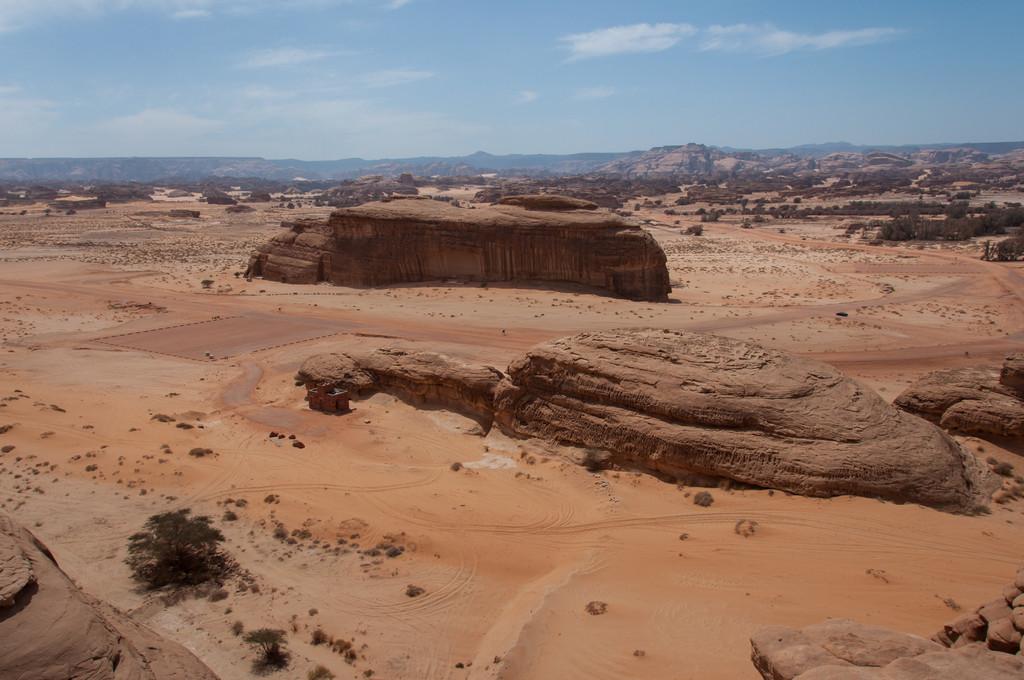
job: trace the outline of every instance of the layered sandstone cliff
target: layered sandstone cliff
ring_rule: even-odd
[[[0,516],[0,677],[22,680],[53,680],[57,678],[73,678],[77,680],[216,680],[216,676],[186,649],[161,637],[109,606],[82,593],[59,568],[50,553],[33,535],[4,516]]]
[[[649,234],[615,216],[587,210],[544,211],[509,205],[460,209],[439,201],[406,199],[338,209],[326,221],[308,220],[286,223],[283,231],[252,255],[247,274],[277,281],[308,284],[324,281],[347,286],[372,286],[451,279],[486,282],[516,281],[574,283],[607,290],[625,298],[663,302],[671,291],[664,252]]]
[[[981,367],[937,371],[924,376],[899,395],[894,402],[899,408],[936,422],[946,429],[972,435],[1007,437],[1024,437],[1024,355],[1017,354],[1007,357],[1001,369]]]
[[[705,483],[725,479],[812,496],[851,494],[921,504],[957,512],[971,512],[984,505],[995,486],[984,467],[968,452],[932,424],[893,408],[877,395],[828,366],[732,339],[667,330],[635,329],[582,334],[542,344],[511,364],[505,376],[491,367],[475,367],[433,354],[384,349],[358,357],[343,354],[323,355],[307,360],[298,377],[308,384],[335,382],[357,393],[375,389],[394,393],[412,400],[469,412],[487,426],[491,418],[504,433],[597,452],[610,464],[640,469],[683,481]]]

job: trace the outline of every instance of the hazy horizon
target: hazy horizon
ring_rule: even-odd
[[[759,3],[744,1],[686,6],[661,0],[545,3],[531,0],[510,6],[435,0],[0,0],[0,58],[12,66],[0,79],[0,155],[9,158],[72,158],[225,156],[315,160],[467,155],[481,149],[496,155],[618,152],[692,142],[744,149],[784,148],[838,139],[871,140],[862,145],[940,144],[1024,139],[1024,94],[1017,85],[1024,60],[1015,44],[1024,6],[1013,2],[987,2],[984,13],[956,2],[861,3],[845,6],[809,2]]]

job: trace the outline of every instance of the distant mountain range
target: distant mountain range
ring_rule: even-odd
[[[886,146],[866,146],[840,142],[775,149],[749,150],[693,144],[659,147],[646,151],[571,154],[495,155],[480,151],[466,156],[367,160],[352,158],[331,161],[271,160],[255,157],[173,157],[0,159],[0,183],[24,183],[53,181],[95,183],[180,181],[193,182],[208,178],[256,178],[278,181],[349,179],[369,174],[396,175],[406,172],[421,176],[447,176],[492,173],[534,176],[603,173],[637,176],[683,173],[696,174],[777,168],[800,169],[817,167],[818,160],[836,156],[844,157],[847,165],[857,165],[855,154],[876,156],[872,165],[878,165],[878,157],[887,155],[913,163],[929,157],[934,162],[982,162],[990,156],[1005,154],[1024,149],[1024,141],[1010,142]]]

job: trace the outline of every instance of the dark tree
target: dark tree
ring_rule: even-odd
[[[206,516],[191,517],[189,508],[152,516],[148,519],[142,532],[132,535],[129,539],[127,562],[135,577],[145,583],[151,588],[158,588],[170,585],[185,586],[221,580],[230,573],[234,565],[233,560],[219,548],[219,544],[225,540],[221,531],[211,525],[211,519]]]
[[[285,641],[285,632],[279,629],[261,628],[245,634],[243,638],[244,642],[254,647],[260,655],[256,662],[258,666],[273,668],[282,668],[287,665],[290,654],[284,649]]]

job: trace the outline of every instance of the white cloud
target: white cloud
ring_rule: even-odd
[[[516,96],[516,102],[520,104],[527,104],[535,102],[540,96],[538,92],[531,90],[520,90]]]
[[[715,25],[707,28],[700,49],[707,51],[753,52],[767,56],[776,56],[799,50],[818,50],[874,44],[898,35],[903,32],[895,28],[879,27],[851,30],[836,30],[813,34],[798,33],[780,29],[771,24],[735,24],[727,26]]]
[[[119,140],[143,140],[147,146],[153,140],[170,140],[174,142],[205,135],[223,128],[224,122],[168,109],[150,108],[138,113],[114,118],[104,122],[98,126],[101,132],[118,136]]]
[[[322,50],[313,50],[301,48],[274,48],[250,52],[239,60],[237,65],[241,68],[263,68],[289,66],[318,61],[341,53]]]
[[[389,9],[399,9],[405,6],[411,2],[411,0],[390,0],[385,6]]]
[[[368,87],[377,88],[392,87],[411,83],[429,79],[435,76],[434,72],[422,70],[396,69],[390,69],[371,72],[363,75],[359,79],[360,83]]]
[[[611,97],[616,94],[616,90],[609,86],[597,86],[595,87],[583,88],[579,89],[574,93],[573,98],[582,101],[603,99]]]
[[[688,23],[661,23],[655,24],[641,23],[630,25],[619,26],[563,36],[560,40],[570,52],[570,61],[618,54],[656,52],[671,48],[681,40],[697,33],[697,29]]]

